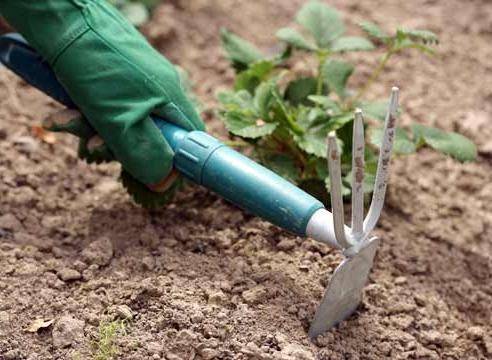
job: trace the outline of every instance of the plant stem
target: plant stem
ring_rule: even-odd
[[[322,95],[323,89],[323,84],[324,80],[323,75],[323,69],[326,63],[329,54],[325,52],[320,52],[317,54],[319,63],[318,69],[317,84],[316,94],[319,95],[317,96]]]
[[[287,125],[289,126],[292,131],[298,135],[302,135],[304,133],[304,129],[300,127],[297,123],[289,113],[288,110],[285,105],[282,98],[280,96],[276,91],[273,91],[272,94],[279,105],[281,109],[284,114],[287,121]]]
[[[394,55],[395,51],[394,49],[389,49],[382,58],[380,62],[366,83],[358,92],[355,96],[351,102],[352,104],[360,100],[366,93],[369,89],[380,76],[385,67],[392,56]]]

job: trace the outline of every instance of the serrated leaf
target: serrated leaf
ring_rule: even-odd
[[[292,28],[281,28],[276,34],[277,38],[294,47],[295,48],[310,51],[314,51],[317,47],[311,43],[301,34],[296,30]]]
[[[379,26],[374,23],[368,21],[364,21],[359,24],[363,31],[367,33],[370,36],[384,42],[389,39],[389,37]]]
[[[331,131],[335,131],[343,127],[347,124],[354,120],[354,114],[352,113],[344,113],[346,114],[341,114],[331,117],[331,118],[327,126],[327,133]]]
[[[230,111],[225,114],[224,119],[225,125],[228,130],[233,134],[241,137],[253,139],[263,137],[270,134],[274,132],[278,124],[276,123],[267,123],[260,119],[246,116],[238,112]]]
[[[222,45],[227,54],[228,58],[233,64],[234,68],[238,71],[246,70],[250,64],[256,62],[260,61],[263,57],[261,51],[255,46],[251,43],[229,31],[226,29],[221,29],[221,37]]]
[[[258,113],[262,119],[269,120],[270,118],[270,104],[274,98],[273,93],[273,89],[275,85],[271,82],[262,82],[256,89],[254,100],[254,105]]]
[[[297,117],[297,124],[305,131],[301,134],[292,134],[294,140],[300,148],[309,154],[319,156],[317,157],[326,158],[326,137],[328,133],[323,123],[317,126],[313,126],[313,122],[316,122],[317,114],[308,108],[302,108]],[[327,120],[327,116],[322,112],[322,114]]]
[[[121,6],[120,10],[127,20],[135,26],[140,26],[147,22],[149,18],[149,12],[147,8],[144,4],[136,2],[128,2]]]
[[[393,149],[395,154],[411,154],[416,152],[416,145],[409,137],[406,131],[398,127],[395,134]],[[383,136],[384,128],[380,127],[381,128],[373,128],[369,133],[369,139],[370,143],[379,148],[380,148],[382,141]]]
[[[438,36],[434,33],[428,30],[410,29],[403,29],[401,28],[397,30],[397,37],[404,38],[404,37],[408,38],[413,41],[421,42],[425,44],[432,45],[438,44],[439,40]]]
[[[327,157],[326,152],[326,136],[323,131],[310,131],[302,135],[294,135],[294,139],[298,146],[303,150],[308,153],[320,157],[325,158]]]
[[[475,145],[472,141],[460,134],[453,132],[446,132],[439,129],[418,124],[414,124],[412,127],[416,143],[420,143],[423,142],[436,150],[448,155],[462,162],[472,161],[476,159],[477,155],[477,150]]]
[[[236,91],[242,90],[246,90],[251,93],[253,93],[258,85],[267,78],[275,66],[273,62],[268,60],[264,60],[251,64],[248,69],[242,72],[237,75],[234,87]]]
[[[333,100],[327,96],[315,95],[310,95],[308,98],[311,102],[317,105],[320,105],[323,109],[327,110],[331,110],[334,114],[340,112],[340,108],[337,102]]]
[[[308,103],[308,97],[311,95],[316,93],[317,87],[317,79],[313,77],[304,77],[293,80],[289,83],[285,91],[284,98],[290,102],[294,106]]]
[[[344,98],[347,92],[346,87],[348,81],[354,70],[354,66],[352,64],[342,61],[334,60],[326,62],[322,70],[322,75],[325,81],[328,85],[330,89],[334,90],[340,98]]]
[[[364,102],[357,104],[358,106],[363,112],[365,117],[371,118],[377,120],[383,121],[385,120],[389,105],[388,102],[381,101],[377,101],[375,102]]]
[[[248,91],[244,90],[241,90],[237,92],[230,91],[222,92],[218,94],[218,100],[225,106],[227,110],[238,110],[245,111],[247,110],[254,111],[254,104],[252,95]]]
[[[337,10],[327,5],[317,1],[311,1],[303,6],[296,17],[297,22],[310,31],[319,47],[323,48],[327,48],[331,42],[342,35],[345,31],[345,27],[340,15]]]
[[[375,48],[371,41],[364,38],[358,37],[346,36],[348,37],[343,37],[336,39],[333,43],[331,47],[331,51],[336,52],[359,51],[367,51],[374,50]]]

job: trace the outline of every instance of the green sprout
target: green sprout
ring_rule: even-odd
[[[116,344],[116,340],[118,336],[126,335],[127,321],[125,320],[117,320],[109,322],[104,321],[100,323],[98,330],[98,338],[94,341],[93,346],[95,352],[93,359],[98,360],[108,360],[115,359],[118,354],[118,347]]]

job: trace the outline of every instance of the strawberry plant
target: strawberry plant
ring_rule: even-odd
[[[391,59],[405,51],[413,49],[429,55],[434,54],[434,46],[438,44],[438,37],[430,31],[424,30],[399,29],[390,34],[372,22],[362,22],[360,26],[366,37],[345,35],[345,25],[338,11],[318,1],[311,1],[301,8],[295,19],[301,30],[290,27],[281,28],[275,35],[283,44],[284,51],[273,56],[267,56],[253,44],[223,28],[221,34],[223,48],[236,72],[234,88],[217,96],[221,105],[220,115],[234,140],[230,144],[250,148],[253,156],[266,166],[323,200],[327,200],[329,180],[326,165],[326,139],[329,132],[336,131],[339,146],[342,153],[342,171],[344,178],[344,195],[350,195],[352,132],[355,108],[360,108],[372,121],[370,127],[366,126],[367,138],[371,146],[365,155],[367,167],[365,192],[372,192],[377,159],[377,149],[380,144],[387,103],[383,101],[367,101],[367,95]],[[415,123],[409,128],[397,130],[394,147],[397,154],[410,154],[425,146],[447,154],[460,161],[472,161],[476,156],[476,148],[472,142],[460,134],[444,131]],[[347,85],[357,67],[346,59],[346,54],[361,51],[382,51],[382,56],[365,83],[357,89]],[[312,71],[301,74],[295,70],[294,61],[312,64]]]

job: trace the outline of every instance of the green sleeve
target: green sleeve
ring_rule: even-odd
[[[10,24],[26,38],[31,45],[51,63],[55,61],[58,55],[76,39],[84,33],[88,31],[89,27],[82,14],[83,8],[92,0],[2,0],[0,3],[0,14],[5,17]]]
[[[175,67],[152,47],[140,33],[112,6],[105,0],[0,0],[0,12],[51,65],[56,75],[82,113],[106,143],[116,158],[130,174],[142,183],[153,184],[159,182],[171,172],[173,161],[173,152],[151,119],[150,114],[157,115],[188,130],[203,129],[204,124],[181,86]]]

